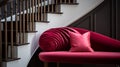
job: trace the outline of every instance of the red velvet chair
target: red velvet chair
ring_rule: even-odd
[[[85,34],[83,33],[88,32],[88,30],[79,28],[71,27],[62,27],[58,28],[53,28],[46,31],[40,36],[39,43],[40,47],[43,51],[39,53],[39,59],[44,62],[50,62],[65,63],[86,64],[86,63],[91,64],[120,64],[120,41],[118,40],[113,39],[109,37],[95,32],[89,31],[90,33],[90,46],[94,51],[90,52],[92,51],[85,51],[79,52],[73,51],[69,51],[71,47],[70,39],[70,35],[68,31],[66,30],[72,31],[70,32],[74,32],[73,29],[77,31],[81,34]]]

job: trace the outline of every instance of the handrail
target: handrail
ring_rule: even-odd
[[[0,2],[0,7],[4,6],[5,5],[6,5],[9,0],[2,0],[4,1]]]

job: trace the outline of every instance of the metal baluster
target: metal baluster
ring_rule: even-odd
[[[77,3],[77,0],[73,0],[73,3]]]
[[[35,28],[34,23],[34,0],[32,0],[32,31],[34,31],[34,26]]]
[[[47,7],[47,12],[50,12],[50,4],[49,0],[47,0],[47,4],[48,8]]]
[[[22,30],[23,36],[22,34],[23,44],[25,44],[25,1],[23,0],[22,3],[22,14],[23,12],[22,17],[22,24],[23,28]]]
[[[10,24],[11,28],[10,26],[11,30],[10,31],[11,36],[10,34],[11,38],[10,37],[11,40],[10,45],[11,49],[10,47],[11,50],[11,54],[10,52],[11,58],[12,59],[14,55],[14,51],[13,53],[14,49],[13,44],[13,16],[12,18],[13,14],[13,2],[10,3],[10,8],[11,20]]]
[[[67,3],[67,0],[64,0],[64,3]]]
[[[68,0],[69,5],[71,2],[71,0]],[[75,0],[73,0],[73,1],[74,1]]]
[[[59,12],[58,1],[59,0],[56,0],[55,5],[55,12]]]
[[[32,10],[31,5],[32,7],[31,2],[31,0],[29,2],[29,9],[30,7],[29,12],[29,17],[30,15],[29,20],[29,24],[30,22],[29,27],[30,31],[32,31],[32,20],[31,22],[32,17],[32,13],[31,8]]]
[[[41,14],[40,9],[40,4],[39,6],[40,0],[37,0],[37,20],[40,21],[40,12]]]
[[[62,0],[60,0],[60,5],[62,2]]]
[[[46,5],[45,4],[46,0],[43,0],[43,21],[46,21]]]
[[[7,61],[8,57],[8,34],[7,30],[8,32],[7,27],[7,5],[4,6],[5,19],[5,28],[4,26],[5,31],[4,32],[5,36],[4,40],[5,38],[4,42],[5,40],[5,49],[4,47],[5,51],[5,61]]]
[[[20,0],[19,4],[20,2],[20,4],[19,8],[20,6],[19,11],[20,9],[19,18],[19,29],[20,27],[19,32],[19,41],[20,43],[18,44],[22,44],[22,14],[21,16],[22,10],[22,5],[21,0]]]
[[[35,6],[35,15],[34,18],[35,16],[35,21],[37,21],[37,0],[35,0],[35,4],[34,2]]]
[[[40,0],[40,21],[43,21],[43,6],[42,2],[44,1]]]
[[[18,0],[16,0],[15,5],[15,29],[16,27],[15,32],[15,33],[16,38],[15,41],[16,39],[15,44],[17,44],[19,43],[18,34],[18,13],[17,15],[18,11]]]
[[[2,57],[2,33],[1,26],[2,28],[1,23],[1,16],[2,18],[1,11],[1,7],[0,9],[0,65],[1,67]]]
[[[27,32],[28,30],[29,32],[29,25],[28,27],[29,21],[29,4],[27,3],[30,3],[26,0],[25,0],[26,2],[25,1],[26,5],[26,22],[25,20],[26,24],[26,28],[25,26]]]
[[[54,0],[51,0],[51,12],[54,12]]]

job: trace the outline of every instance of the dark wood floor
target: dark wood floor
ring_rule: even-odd
[[[60,67],[116,67],[116,65],[114,64],[60,64]]]

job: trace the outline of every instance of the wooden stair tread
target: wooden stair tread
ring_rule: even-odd
[[[63,14],[63,12],[45,12],[47,13],[58,14]]]
[[[14,46],[22,46],[30,44],[31,43],[25,43],[21,44],[14,44]]]
[[[34,22],[38,22],[49,23],[49,21],[41,21],[38,20]]]
[[[31,44],[29,43],[23,43],[21,44],[13,43],[13,46],[21,46]],[[9,46],[11,43],[8,43]],[[4,41],[3,44],[5,44]]]
[[[21,31],[22,32],[18,31],[17,33],[25,33],[25,34],[28,33],[35,33],[39,31],[25,31],[27,30],[23,31],[25,32]],[[10,31],[12,30],[7,30],[7,32],[16,32],[16,30]],[[4,32],[5,32],[5,30],[1,31]]]
[[[37,31],[24,31],[27,33],[35,33],[39,31]]]
[[[78,5],[80,3],[62,3],[60,4],[71,5]]]
[[[20,58],[8,58],[7,60],[3,59],[2,60],[2,61],[7,62],[18,60],[22,59]]]

